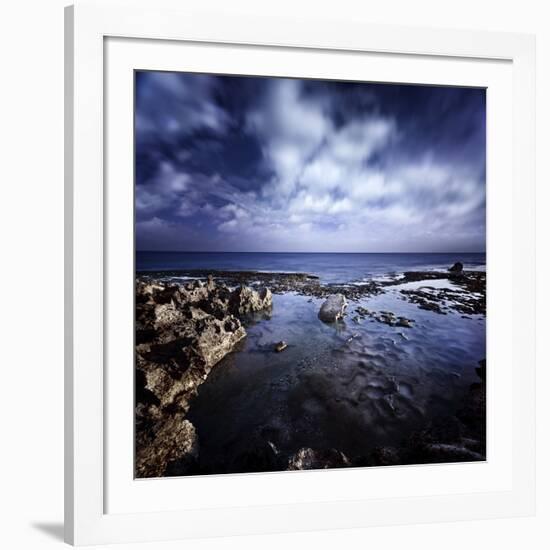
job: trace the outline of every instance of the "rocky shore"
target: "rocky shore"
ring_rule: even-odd
[[[380,285],[373,281],[358,285],[348,285],[322,284],[317,276],[304,273],[294,273],[250,271],[194,270],[173,270],[169,271],[158,271],[138,272],[139,280],[162,281],[171,281],[176,283],[183,278],[205,280],[210,276],[219,282],[229,287],[246,286],[256,290],[267,287],[275,294],[281,294],[289,292],[294,292],[306,296],[321,298],[326,298],[335,294],[342,294],[349,300],[356,300],[383,292]]]
[[[416,290],[400,290],[404,298],[422,309],[427,309],[441,313],[452,310],[467,314],[485,314],[486,306],[486,272],[477,271],[451,270],[456,266],[452,266],[448,271],[411,271],[384,281],[371,280],[348,284],[323,284],[317,276],[303,273],[266,272],[256,271],[180,270],[138,272],[138,280],[156,282],[160,281],[181,284],[181,278],[206,281],[210,277],[228,287],[246,286],[256,290],[268,287],[273,294],[293,292],[306,296],[318,298],[326,298],[336,295],[342,295],[346,300],[355,301],[384,293],[386,289],[407,283],[424,282],[423,288]],[[446,281],[457,288],[435,288],[429,285],[429,281]]]
[[[343,323],[347,319],[358,324],[366,318],[391,326],[409,328],[416,326],[414,319],[398,316],[389,311],[372,311],[357,305],[351,313],[347,311],[348,302],[394,290],[404,299],[422,309],[443,315],[453,312],[466,316],[485,315],[485,273],[459,269],[456,265],[446,272],[407,272],[402,276],[381,282],[368,281],[360,285],[324,285],[314,276],[303,273],[281,273],[213,271],[169,271],[137,274],[136,287],[136,477],[149,477],[209,473],[201,467],[201,435],[187,416],[191,402],[215,365],[231,352],[239,350],[247,335],[247,326],[258,314],[268,318],[273,304],[273,294],[294,293],[323,300],[318,315],[320,323]],[[252,438],[249,447],[227,471],[263,471],[485,460],[485,360],[476,369],[479,382],[470,386],[456,409],[410,434],[397,446],[376,448],[365,455],[347,456],[338,449],[299,448],[290,453],[280,451],[269,439]],[[288,354],[286,341],[278,341],[271,347],[273,353]],[[446,281],[450,286],[436,286],[432,281]],[[409,288],[409,284],[420,282],[421,286]],[[185,283],[185,276],[194,279]]]
[[[185,418],[190,402],[214,365],[235,348],[247,333],[240,319],[254,312],[270,309],[272,303],[271,292],[265,288],[259,291],[240,286],[233,290],[217,285],[210,276],[206,283],[198,281],[182,286],[138,280],[136,287],[136,477],[162,477],[171,469],[182,471],[192,470],[195,465],[199,450],[197,434],[193,425]]]

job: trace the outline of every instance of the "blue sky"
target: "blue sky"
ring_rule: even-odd
[[[340,82],[276,78],[236,77],[164,72],[136,72],[136,248],[140,250],[319,252],[448,252],[485,251],[485,91],[480,89]]]

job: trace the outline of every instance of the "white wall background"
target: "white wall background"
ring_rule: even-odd
[[[63,12],[64,0],[27,0],[2,4],[0,19],[0,253],[0,546],[12,549],[61,547],[63,508],[63,311]],[[550,387],[550,355],[547,349],[549,322],[549,243],[550,173],[548,162],[550,140],[550,10],[546,1],[462,0],[456,3],[439,0],[340,0],[323,5],[320,0],[279,0],[270,2],[230,0],[201,0],[228,6],[237,11],[306,13],[336,7],[351,18],[358,14],[374,23],[448,27],[452,28],[535,32],[538,42],[537,62],[538,246],[538,515],[534,518],[408,526],[357,530],[126,546],[120,548],[251,549],[307,546],[318,548],[351,547],[432,549],[497,548],[547,548],[550,538],[550,400],[547,394]]]

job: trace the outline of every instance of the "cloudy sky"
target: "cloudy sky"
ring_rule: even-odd
[[[318,252],[458,252],[485,251],[485,91],[479,89],[375,84],[271,78],[217,76],[181,73],[137,72],[136,77],[136,234],[137,250]]]

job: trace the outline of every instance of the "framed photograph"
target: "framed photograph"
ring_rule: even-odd
[[[524,35],[379,27],[357,20],[265,18],[167,2],[80,2],[66,10],[66,541],[79,545],[525,515],[534,513],[534,39]]]

